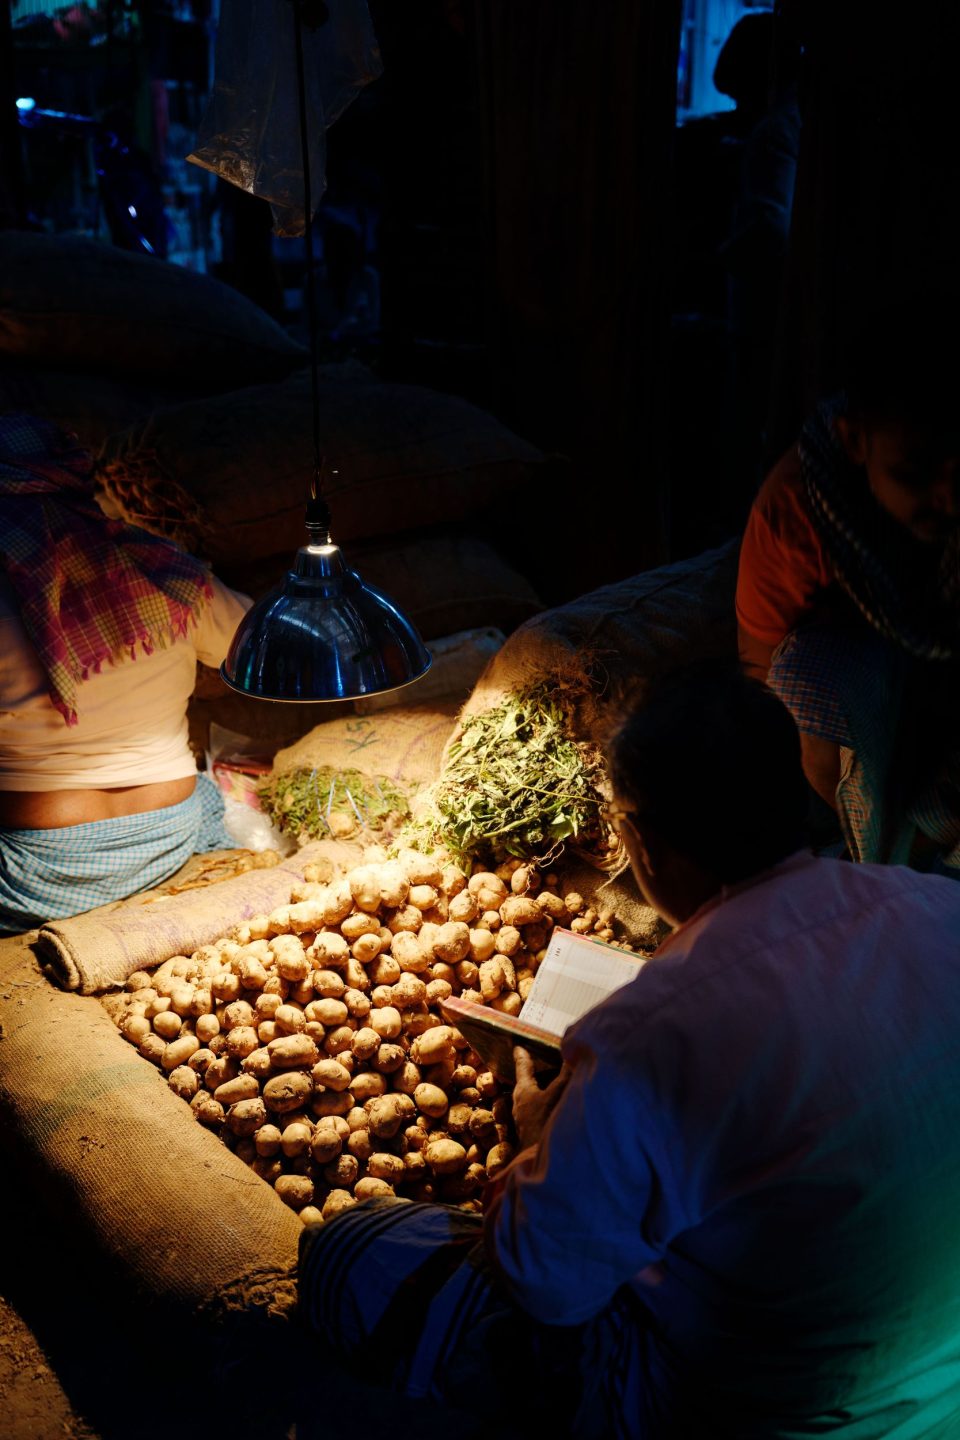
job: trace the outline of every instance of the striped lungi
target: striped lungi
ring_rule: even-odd
[[[174,874],[193,854],[235,847],[224,826],[224,803],[220,790],[206,775],[198,775],[195,792],[183,802],[156,810],[53,829],[0,829],[0,934],[16,934],[53,919],[72,916],[150,888]]]
[[[501,1291],[485,1257],[481,1217],[445,1205],[400,1201],[384,1197],[362,1201],[323,1224],[305,1227],[299,1244],[299,1309],[302,1322],[319,1337],[318,1354],[326,1364],[355,1368],[369,1380],[374,1356],[376,1381],[387,1389],[489,1418],[496,1434],[544,1434],[588,1440],[611,1440],[630,1431],[623,1426],[623,1394],[616,1383],[627,1367],[623,1360],[633,1335],[629,1301],[613,1306],[594,1322],[573,1327],[543,1325],[526,1314]]]

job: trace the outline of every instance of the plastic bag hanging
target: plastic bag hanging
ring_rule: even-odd
[[[302,4],[307,126],[313,213],[326,185],[326,131],[361,90],[382,72],[382,63],[366,0],[222,0],[215,52],[215,80],[189,160],[272,205],[274,234],[293,237],[304,233],[304,186],[299,123],[294,4]]]

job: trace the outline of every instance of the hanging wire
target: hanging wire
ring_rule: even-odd
[[[314,468],[307,507],[307,527],[313,542],[329,540],[329,508],[323,493],[323,479],[324,459],[321,454],[319,382],[315,283],[312,238],[312,209],[303,35],[303,12],[305,0],[293,0],[295,23],[294,27],[296,52],[300,138],[304,196],[304,220],[305,282],[310,353],[313,447]]]

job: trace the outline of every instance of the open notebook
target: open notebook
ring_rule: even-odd
[[[643,959],[597,939],[585,937],[565,929],[555,929],[528,996],[518,1016],[512,1017],[491,1008],[453,996],[439,1005],[444,1018],[457,1027],[498,1078],[508,1082],[514,1078],[512,1047],[517,1043],[528,1049],[538,1070],[558,1070],[561,1064],[560,1041],[567,1027],[610,994],[636,977]]]

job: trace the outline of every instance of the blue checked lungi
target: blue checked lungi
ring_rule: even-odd
[[[920,661],[866,626],[809,623],[786,636],[773,655],[767,682],[791,711],[800,730],[841,746],[841,774],[836,796],[841,827],[850,857],[859,862],[907,864],[918,831],[940,845],[939,873],[960,878],[960,704],[950,698],[950,672],[935,677],[945,679],[937,705],[945,704],[956,714],[958,729],[955,740],[944,748],[936,773],[908,793],[898,791],[897,762],[905,750],[923,746],[925,717],[917,696],[920,685],[935,672],[920,669],[934,663]]]
[[[198,775],[195,792],[185,801],[162,809],[52,829],[0,829],[0,934],[21,933],[49,920],[72,916],[150,888],[174,874],[193,854],[236,847],[224,826],[224,802],[218,787],[205,775]]]
[[[491,1434],[544,1434],[588,1440],[613,1440],[626,1433],[631,1344],[636,1334],[635,1307],[627,1296],[594,1321],[574,1327],[544,1326],[522,1311],[499,1288],[484,1254],[481,1217],[450,1206],[372,1198],[344,1211],[322,1225],[305,1226],[300,1239],[298,1286],[300,1320],[319,1337],[318,1363],[356,1369],[368,1385],[374,1377],[387,1390],[491,1420]],[[318,1440],[328,1432],[329,1416],[298,1417],[297,1440]],[[517,1367],[522,1364],[525,1383],[517,1386]]]

